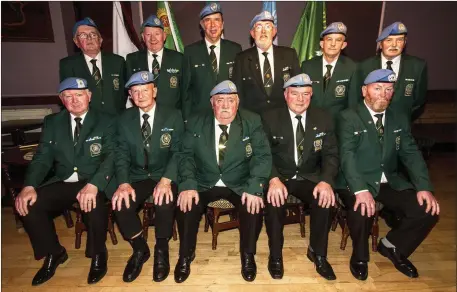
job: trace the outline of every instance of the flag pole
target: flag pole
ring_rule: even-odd
[[[140,24],[143,24],[143,12],[142,1],[138,1],[139,7],[139,16]]]
[[[385,15],[386,1],[383,1],[382,4],[381,14],[380,18],[380,22],[378,32],[378,37],[381,33],[383,28],[384,19]],[[377,51],[379,47],[379,43],[377,43],[376,46],[376,51]]]
[[[164,3],[166,10],[169,21],[170,28],[171,32],[175,45],[176,51],[181,52],[179,47],[175,33],[174,26],[174,24],[171,17],[168,1],[164,1]]]

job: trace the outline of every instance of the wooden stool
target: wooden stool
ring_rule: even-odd
[[[154,218],[155,220],[154,211],[154,205],[152,200],[152,196],[147,200],[146,200],[143,206],[143,236],[147,242],[148,236],[148,232],[149,226],[154,226]],[[173,231],[172,237],[175,242],[177,239],[177,228],[176,221],[174,221],[173,226]]]
[[[237,212],[234,205],[225,199],[222,199],[209,203],[205,214],[205,232],[208,232],[209,226],[211,226],[212,232],[212,250],[216,250],[217,246],[217,239],[219,232],[232,229],[239,227],[239,221]],[[229,215],[229,221],[219,222],[220,216],[224,215]]]
[[[75,211],[76,215],[76,219],[75,232],[76,236],[75,241],[75,249],[79,249],[81,245],[81,241],[82,233],[87,230],[86,226],[82,221],[82,211],[79,206],[77,202],[76,204],[75,202],[73,211]],[[117,242],[117,237],[114,230],[113,217],[113,211],[111,207],[111,203],[109,200],[106,204],[106,205],[108,209],[108,227],[107,231],[109,234],[113,245],[117,245],[118,241]]]

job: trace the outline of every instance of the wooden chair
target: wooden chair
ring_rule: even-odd
[[[287,199],[287,202],[285,206],[286,208],[286,215],[284,225],[299,223],[300,225],[300,229],[301,237],[303,238],[305,237],[306,215],[306,210],[305,205],[301,200],[294,196],[290,194]]]
[[[149,226],[154,226],[154,218],[155,220],[154,212],[154,208],[152,196],[147,200],[146,200],[143,206],[143,237],[144,237],[146,241],[148,238],[148,234]],[[174,221],[173,228],[173,232],[172,237],[174,241],[176,241],[178,237],[177,236],[177,226],[176,221]]]
[[[76,236],[75,241],[75,249],[79,249],[81,245],[81,241],[82,233],[87,230],[86,226],[83,221],[82,218],[82,211],[80,208],[78,203],[73,204],[73,210],[76,214],[76,218],[75,233]],[[113,211],[111,207],[111,202],[109,201],[105,204],[108,209],[108,227],[107,231],[109,234],[113,245],[117,245],[118,242],[117,237],[114,230]]]
[[[218,200],[208,204],[205,215],[205,232],[208,232],[210,225],[212,230],[212,250],[217,250],[217,239],[219,232],[232,229],[239,227],[239,222],[238,215],[236,211],[235,206],[227,200],[223,199]],[[224,215],[229,215],[229,221],[219,222],[220,217]]]

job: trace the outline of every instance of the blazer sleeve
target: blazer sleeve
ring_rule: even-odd
[[[348,107],[351,108],[355,108],[362,99],[360,98],[361,96],[361,86],[358,80],[357,73],[357,64],[353,69],[351,73],[350,82],[349,80],[348,97]]]
[[[179,156],[178,169],[179,173],[178,177],[179,179],[178,192],[190,190],[198,190],[198,183],[196,177],[196,164],[194,158],[194,144],[196,139],[193,134],[194,120],[193,118],[187,122],[186,129],[183,136],[183,140],[181,146],[181,150]]]
[[[184,51],[184,55],[182,59],[182,76],[181,89],[182,115],[185,122],[189,118],[191,114],[192,98],[191,92],[190,90],[192,85],[191,82],[191,75],[190,56],[187,51]]]
[[[242,79],[242,58],[239,53],[235,58],[233,80],[237,88],[238,93],[240,101],[240,107],[244,107],[244,99],[243,95],[244,95]]]
[[[270,148],[271,150],[273,141],[270,127],[268,122],[268,118],[266,115],[262,115],[261,117],[262,119],[263,129],[268,140]],[[271,173],[269,179],[271,179],[277,177],[281,179],[282,177],[276,167],[273,160],[272,161]]]
[[[417,87],[416,87],[414,96],[415,96],[412,112],[413,114],[418,110],[425,104],[426,100],[427,91],[428,85],[428,71],[427,64],[424,62],[420,72],[419,79],[417,83]]]
[[[121,94],[120,108],[121,112],[126,109],[126,104],[128,96],[128,92],[125,88],[125,83],[127,82],[126,77],[127,79],[126,68],[126,64],[125,60],[121,57],[121,63],[120,74],[119,79],[121,83],[120,86],[123,94]]]
[[[295,50],[296,49],[292,49],[292,55],[291,53],[292,63],[292,73],[293,75],[291,77],[295,76],[301,73],[300,65],[297,54]]]
[[[171,147],[170,151],[172,152],[172,156],[169,160],[164,172],[163,176],[171,180],[176,183],[178,180],[178,165],[180,160],[179,155],[180,157],[180,152],[182,145],[181,141],[184,131],[184,124],[182,118],[181,112],[177,111],[175,115],[174,130],[173,130]]]
[[[335,185],[335,179],[338,173],[339,169],[339,163],[338,146],[336,136],[334,129],[334,123],[332,117],[329,115],[326,121],[327,125],[327,129],[326,134],[323,138],[322,158],[322,162],[321,179],[322,180],[333,186]]]
[[[73,71],[69,63],[70,63],[69,61],[64,58],[59,61],[59,72],[60,82],[61,82],[65,79],[71,77],[75,77],[73,73]]]
[[[131,183],[129,174],[130,172],[131,158],[129,145],[124,132],[124,126],[121,121],[117,123],[117,130],[116,137],[117,143],[115,151],[115,156],[116,158],[114,163],[115,165],[115,172],[118,185],[125,183]]]

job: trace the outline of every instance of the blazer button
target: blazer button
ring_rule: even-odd
[[[385,166],[383,165],[385,164],[381,164],[381,167]]]
[[[378,183],[380,182],[375,182],[376,185],[380,184]]]
[[[152,176],[150,175],[152,174],[148,173],[148,177]]]
[[[75,173],[78,169],[77,167],[74,167],[74,168]]]
[[[103,104],[104,106],[104,102],[100,102]]]
[[[267,100],[267,103],[270,103],[270,100]]]

